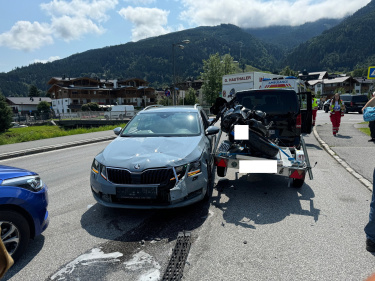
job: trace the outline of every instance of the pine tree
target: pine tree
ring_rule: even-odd
[[[0,133],[2,133],[8,130],[12,126],[11,121],[12,123],[12,111],[11,109],[6,102],[6,100],[0,91]]]

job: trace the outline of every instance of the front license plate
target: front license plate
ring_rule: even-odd
[[[157,187],[117,187],[116,192],[117,197],[120,198],[127,198],[146,199],[156,199],[157,195]]]

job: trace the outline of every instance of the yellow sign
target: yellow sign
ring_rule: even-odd
[[[375,79],[375,66],[370,66],[368,69],[368,74],[367,78],[370,79]]]

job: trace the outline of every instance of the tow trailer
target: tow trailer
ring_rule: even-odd
[[[248,161],[258,161],[256,162],[251,162],[256,165],[259,163],[268,163],[263,161],[269,161],[270,166],[276,166],[275,171],[270,173],[288,177],[290,179],[288,182],[288,188],[291,182],[294,187],[301,187],[305,181],[306,172],[308,172],[310,180],[313,180],[312,168],[310,164],[305,142],[301,134],[301,146],[302,150],[298,150],[293,147],[279,147],[279,153],[272,159],[262,157],[258,157],[236,152],[231,148],[231,143],[225,139],[218,148],[218,141],[220,140],[221,132],[220,132],[216,140],[214,152],[215,151],[214,163],[217,169],[217,173],[219,177],[225,177],[228,168],[232,168],[240,170],[240,165],[245,163]],[[261,172],[265,174],[270,172]]]

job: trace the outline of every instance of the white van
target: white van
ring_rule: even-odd
[[[132,105],[115,105],[111,107],[104,113],[104,116],[107,120],[112,119],[119,119],[130,118],[134,116],[135,115],[134,106]]]

